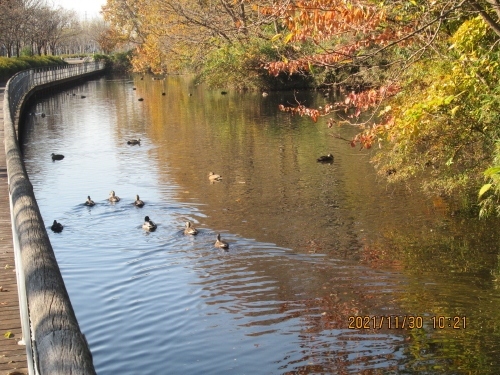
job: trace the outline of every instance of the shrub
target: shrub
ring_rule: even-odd
[[[57,65],[62,65],[66,64],[61,58],[53,56],[23,56],[18,58],[16,57],[10,58],[4,57],[0,57],[0,81],[7,81],[11,76],[20,71],[36,67],[41,67]]]

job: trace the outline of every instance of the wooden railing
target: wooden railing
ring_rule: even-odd
[[[86,340],[80,329],[60,272],[46,229],[35,198],[32,186],[25,169],[16,131],[16,125],[19,120],[19,110],[34,91],[84,77],[103,70],[105,63],[93,62],[83,64],[28,70],[14,75],[7,83],[4,95],[4,136],[11,209],[12,226],[20,302],[21,308],[21,319],[25,318],[23,324],[23,340],[27,346],[29,374],[52,375],[91,375],[95,374],[91,353]]]

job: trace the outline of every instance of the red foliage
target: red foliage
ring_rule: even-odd
[[[360,114],[376,107],[385,99],[396,94],[400,91],[400,86],[396,84],[389,84],[391,85],[381,87],[377,89],[372,89],[357,93],[353,91],[346,96],[343,102],[339,102],[327,105],[321,110],[306,107],[300,104],[294,107],[279,105],[280,111],[288,112],[302,116],[310,116],[315,123],[319,117],[328,115],[334,111],[338,111],[342,110],[346,114],[350,112],[347,118],[359,118]],[[383,120],[380,124],[375,124],[367,128],[361,133],[357,134],[353,139],[347,140],[353,148],[359,144],[361,148],[370,149],[377,138],[376,135],[380,130],[385,129],[393,124],[394,120],[393,116],[385,116]],[[327,122],[328,128],[332,128],[335,121],[331,117]]]

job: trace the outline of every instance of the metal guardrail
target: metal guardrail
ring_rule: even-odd
[[[12,119],[14,118],[19,105],[26,94],[35,87],[78,76],[97,71],[103,70],[106,64],[101,61],[95,61],[78,64],[53,66],[55,67],[34,68],[17,73],[9,80],[10,84],[9,99],[9,108]]]
[[[27,350],[28,370],[30,375],[62,374],[71,373],[77,375],[95,375],[91,354],[84,336],[80,330],[65,287],[33,193],[33,189],[24,167],[15,129],[17,111],[32,90],[105,69],[105,62],[89,62],[87,63],[46,68],[35,68],[17,73],[7,82],[4,99],[4,112],[5,144],[14,248],[23,340]],[[33,286],[29,280],[36,280],[40,285]],[[44,296],[40,294],[41,289],[45,291]],[[25,272],[26,266],[29,271]]]

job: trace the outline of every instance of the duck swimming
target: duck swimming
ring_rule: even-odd
[[[214,245],[216,247],[225,249],[229,248],[229,244],[226,242],[221,240],[220,235],[221,234],[217,234],[217,239]]]
[[[184,234],[189,235],[196,235],[198,232],[198,230],[192,226],[191,222],[187,221],[185,224]]]
[[[53,161],[57,160],[61,160],[64,159],[64,155],[60,154],[58,154],[52,153],[51,156]]]
[[[136,201],[135,199],[134,205],[138,207],[143,207],[144,205],[144,203],[141,199],[140,201],[139,195],[136,195]]]
[[[117,196],[116,196],[114,191],[112,190],[110,193],[108,200],[111,202],[119,202],[120,200],[121,199]]]
[[[58,233],[62,232],[63,228],[63,225],[55,220],[54,221],[51,227],[51,230],[57,233]]]
[[[138,144],[140,145],[141,140],[139,139],[130,139],[132,140],[128,140],[127,143],[129,145],[138,145]]]
[[[157,229],[157,225],[151,220],[150,220],[149,216],[145,216],[144,223],[142,226],[143,229],[152,232],[150,231],[154,231]]]
[[[332,154],[329,154],[325,156],[320,156],[317,160],[317,162],[322,162],[329,163],[333,162],[334,158]]]
[[[89,197],[91,196],[88,196],[86,201],[85,204],[87,206],[94,206],[95,204],[95,202]]]
[[[215,174],[212,172],[210,172],[208,176],[210,181],[218,181],[222,180],[222,176],[221,175]]]

